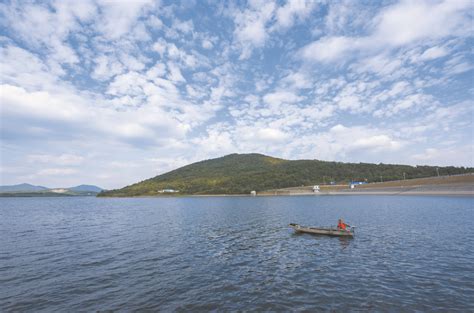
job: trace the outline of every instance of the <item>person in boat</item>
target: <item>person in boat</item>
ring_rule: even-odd
[[[343,223],[345,222],[341,219],[338,220],[338,224],[337,228],[340,230],[347,230],[348,226],[349,227],[351,226],[345,223]]]

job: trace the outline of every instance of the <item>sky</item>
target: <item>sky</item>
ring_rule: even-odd
[[[80,184],[94,184],[104,188],[117,188],[149,178],[195,161],[236,153],[259,153],[287,159],[315,159],[332,161],[434,165],[473,166],[474,101],[473,66],[473,1],[270,1],[148,1],[2,1],[0,5],[0,26],[1,184],[31,183],[53,187],[67,187]]]

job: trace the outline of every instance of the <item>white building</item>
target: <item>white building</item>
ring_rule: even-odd
[[[160,193],[175,193],[179,192],[179,190],[169,189],[164,189],[162,190],[157,191]]]

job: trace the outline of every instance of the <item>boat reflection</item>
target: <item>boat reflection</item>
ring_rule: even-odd
[[[353,239],[352,237],[339,237],[339,242],[342,249],[343,250],[347,248],[349,246]]]

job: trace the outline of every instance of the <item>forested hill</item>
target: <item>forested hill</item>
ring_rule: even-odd
[[[406,179],[437,176],[437,167],[429,166],[415,166],[380,164],[331,162],[315,160],[286,160],[258,154],[232,154],[223,157],[197,162],[141,182],[120,189],[100,192],[99,196],[148,196],[166,194],[159,191],[167,189],[179,190],[179,194],[248,194],[251,190],[259,191],[296,186],[320,184],[332,182],[339,183],[347,183],[351,181],[363,181],[372,182],[381,180],[381,176],[384,181],[403,179],[404,172]],[[474,168],[454,167],[438,167],[439,175],[450,175],[474,172]]]

